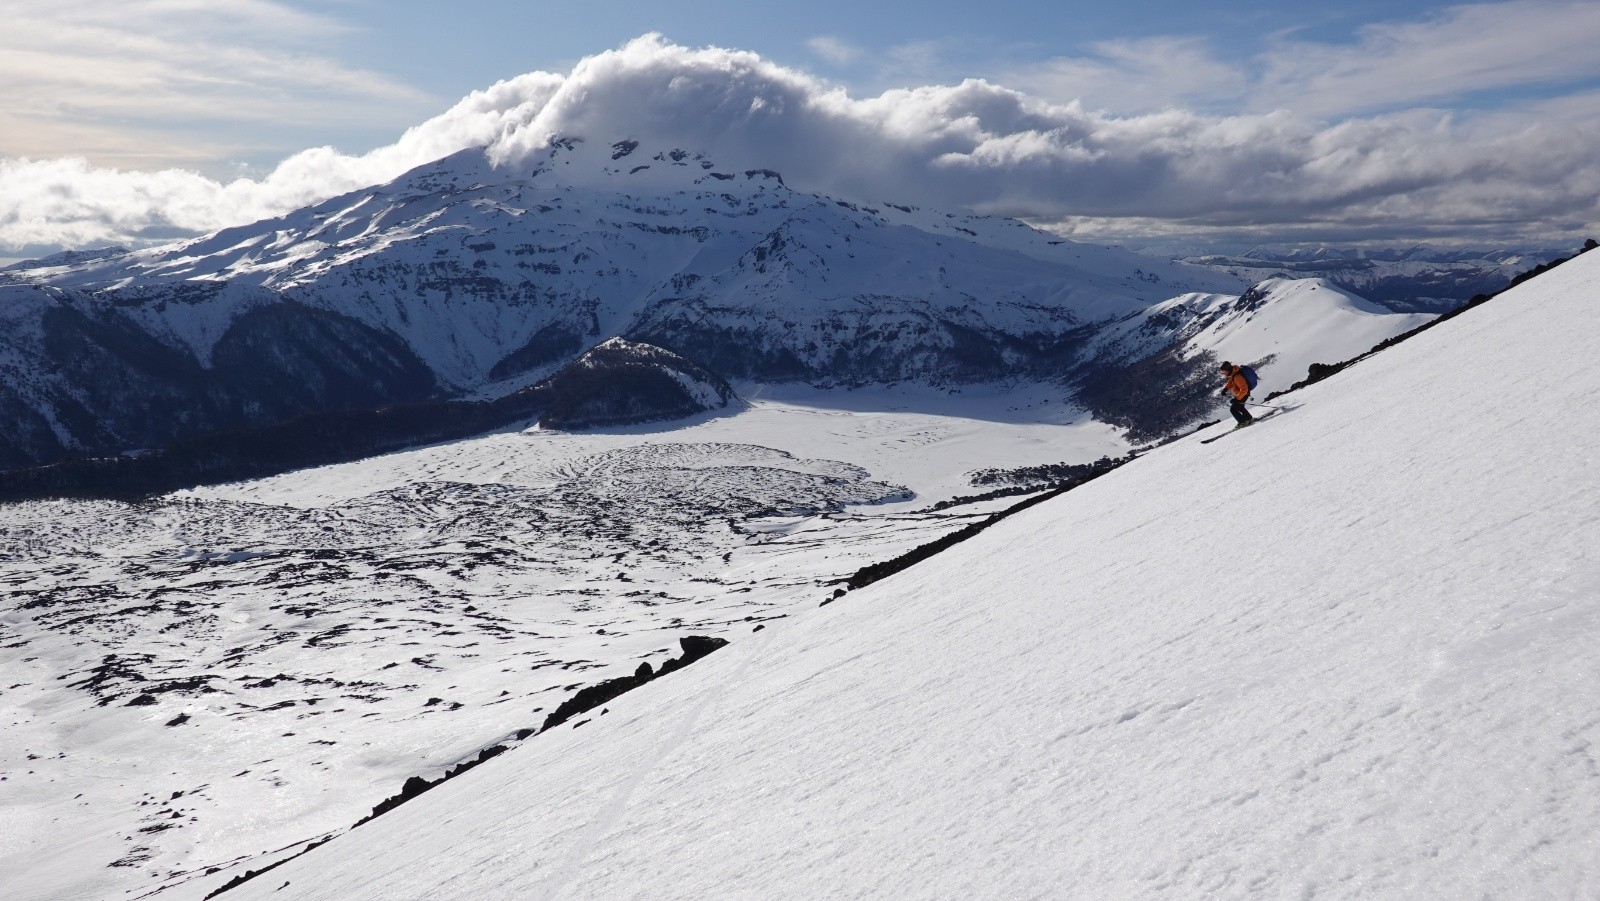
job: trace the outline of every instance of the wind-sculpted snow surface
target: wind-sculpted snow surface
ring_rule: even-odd
[[[1212,445],[1184,439],[1000,524],[924,564],[737,642],[691,670],[619,697],[606,718],[545,734],[362,828],[235,890],[230,899],[985,897],[1184,898],[1577,898],[1600,889],[1600,718],[1595,709],[1600,634],[1599,471],[1592,448],[1600,437],[1600,334],[1590,326],[1600,283],[1600,254],[1588,254],[1292,396],[1287,413]],[[1540,391],[1507,390],[1508,374]]]

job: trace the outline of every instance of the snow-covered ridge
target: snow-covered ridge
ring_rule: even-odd
[[[1231,360],[1255,365],[1263,380],[1256,393],[1262,397],[1304,378],[1311,363],[1339,362],[1330,355],[1344,347],[1360,353],[1394,335],[1432,320],[1431,314],[1397,314],[1321,279],[1268,279],[1238,297],[1222,295],[1185,295],[1158,304],[1104,332],[1101,339],[1113,343],[1152,339],[1157,344],[1175,339],[1184,356],[1203,356],[1209,361]]]
[[[1238,255],[1206,255],[1185,257],[1185,262],[1208,267],[1256,282],[1274,278],[1323,278],[1340,287],[1401,312],[1444,312],[1459,306],[1477,294],[1491,294],[1503,289],[1512,277],[1549,260],[1569,255],[1570,251],[1545,248],[1505,250],[1435,248],[1424,246],[1393,248],[1346,248],[1323,246],[1288,250],[1257,248]]]
[[[1590,451],[1600,431],[1600,337],[1587,325],[1600,280],[1600,255],[1586,255],[1292,397],[1289,413],[1210,445],[1185,439],[1000,525],[928,563],[732,645],[690,671],[630,693],[582,729],[558,729],[235,891],[238,900],[275,898],[287,886],[300,898],[547,897],[1107,897],[1574,897],[1588,895],[1600,873],[1592,827],[1600,813],[1599,726],[1588,703],[1600,673],[1592,650],[1600,635],[1600,565],[1592,538],[1600,473]],[[1544,386],[1540,406],[1504,386],[1508,371]]]

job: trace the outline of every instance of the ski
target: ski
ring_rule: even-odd
[[[1201,440],[1200,443],[1207,444],[1214,442],[1222,438],[1240,431],[1247,427],[1236,427],[1221,434]],[[1279,410],[1274,411],[1255,417],[1252,425],[1256,424],[1279,415],[1283,411]]]

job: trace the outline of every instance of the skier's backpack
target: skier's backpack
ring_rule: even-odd
[[[1238,370],[1245,380],[1249,389],[1254,392],[1258,384],[1258,376],[1255,370],[1251,366],[1241,364],[1238,368]]]

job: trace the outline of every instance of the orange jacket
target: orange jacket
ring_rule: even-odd
[[[1239,368],[1235,368],[1225,384],[1225,390],[1230,391],[1238,401],[1243,401],[1250,395],[1250,389],[1247,381]]]

